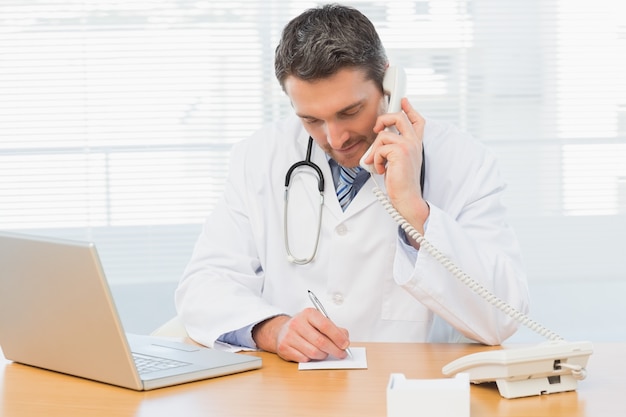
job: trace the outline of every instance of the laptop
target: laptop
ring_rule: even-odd
[[[6,358],[12,361],[118,386],[143,391],[256,369],[262,366],[261,357],[217,350],[156,337],[125,333],[118,314],[94,244],[20,234],[0,232],[0,346]]]

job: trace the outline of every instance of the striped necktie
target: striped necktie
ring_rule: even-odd
[[[355,190],[353,186],[354,180],[358,174],[362,169],[361,167],[347,168],[340,166],[339,181],[337,189],[337,194],[339,202],[343,210],[345,210],[355,196]]]

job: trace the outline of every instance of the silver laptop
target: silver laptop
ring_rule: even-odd
[[[261,368],[262,360],[255,356],[215,350],[155,337],[126,334],[121,323],[94,244],[0,232],[0,346],[7,359],[17,362],[136,390],[147,390]]]

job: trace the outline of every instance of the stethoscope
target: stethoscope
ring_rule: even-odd
[[[298,265],[304,265],[309,263],[315,258],[318,248],[321,231],[322,216],[324,200],[324,176],[319,166],[311,161],[311,155],[313,143],[312,137],[309,137],[306,155],[304,160],[295,163],[288,169],[285,180],[284,207],[284,239],[287,256],[288,261]],[[319,211],[315,244],[311,255],[307,257],[299,258],[293,255],[290,250],[288,235],[288,212],[289,190],[292,177],[295,170],[304,166],[314,169],[317,176],[317,180],[320,199]],[[424,187],[425,171],[425,159],[424,150],[422,146],[422,160],[420,186],[423,194]]]
[[[302,265],[310,263],[316,256],[320,238],[322,217],[324,198],[324,179],[323,174],[319,166],[311,161],[311,155],[313,143],[312,137],[309,137],[305,160],[297,162],[290,167],[287,172],[285,182],[284,205],[284,237],[285,247],[287,255],[287,259],[291,262],[298,265]],[[310,256],[302,258],[295,257],[290,250],[288,235],[288,211],[289,189],[290,184],[293,173],[296,169],[303,166],[310,167],[316,172],[320,198],[320,202],[317,229],[317,234],[312,254]]]

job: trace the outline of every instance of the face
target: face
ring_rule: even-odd
[[[383,113],[385,107],[382,91],[372,80],[366,79],[365,72],[359,69],[345,68],[328,78],[312,81],[304,81],[294,76],[287,77],[284,84],[286,92],[296,113],[300,118],[305,129],[321,148],[341,165],[347,167],[357,167],[360,158],[374,141],[376,135],[373,130],[377,117]]]

